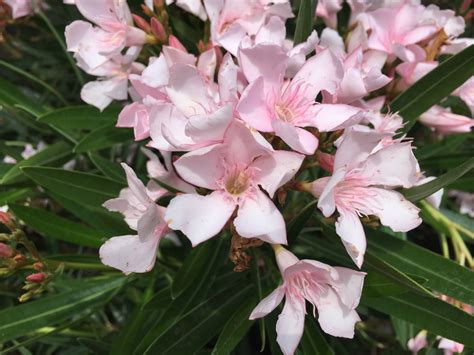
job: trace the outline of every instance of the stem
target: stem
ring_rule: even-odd
[[[446,235],[443,233],[441,233],[440,236],[441,242],[441,246],[443,254],[444,257],[449,259],[450,258],[449,247],[447,241]]]
[[[37,14],[38,14],[40,18],[44,21],[46,25],[49,29],[63,50],[80,84],[83,85],[85,84],[85,81],[74,60],[70,53],[67,50],[67,48],[62,38],[57,31],[53,25],[41,9],[38,8]]]

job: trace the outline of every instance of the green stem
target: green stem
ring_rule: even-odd
[[[45,23],[63,50],[80,84],[83,85],[86,83],[74,60],[70,53],[68,52],[65,44],[62,38],[57,31],[53,25],[44,13],[39,8],[37,12],[39,16]]]
[[[441,242],[441,246],[443,254],[444,257],[449,259],[450,258],[449,247],[447,241],[446,235],[443,233],[441,233],[440,236]]]

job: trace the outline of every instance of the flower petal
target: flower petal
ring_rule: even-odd
[[[266,297],[260,301],[260,302],[254,309],[250,315],[248,320],[252,320],[256,319],[261,318],[272,312],[282,301],[285,294],[285,290],[283,286],[279,286],[271,293]]]
[[[331,285],[335,290],[342,302],[350,309],[354,309],[358,306],[360,299],[364,282],[364,278],[366,274],[362,272],[358,272],[348,268],[340,267],[333,267],[336,269],[338,276],[337,280],[332,280]]]
[[[172,199],[166,210],[165,219],[171,229],[182,231],[188,238],[191,242],[193,247],[211,238],[219,233],[227,222],[235,209],[235,204],[220,192],[214,192],[209,195],[203,196],[196,194],[189,194],[179,195]]]
[[[302,128],[296,127],[291,124],[284,122],[280,120],[274,120],[272,123],[275,133],[278,136],[287,144],[293,149],[298,152],[309,155],[314,154],[318,146],[319,142],[317,138],[311,133]]]
[[[245,196],[240,202],[237,216],[234,221],[234,225],[238,234],[245,238],[258,238],[266,242],[274,244],[287,244],[285,223],[283,217],[272,201],[261,191],[257,190],[249,196]]]
[[[367,244],[364,230],[358,216],[355,212],[342,209],[338,209],[340,215],[336,222],[336,233],[340,236],[345,247],[348,253],[359,268],[362,266],[364,256]]]
[[[298,300],[291,300],[287,299],[284,306],[283,310],[279,316],[276,326],[277,337],[277,341],[284,355],[290,355],[294,354],[302,336],[304,330],[305,308],[304,299]]]

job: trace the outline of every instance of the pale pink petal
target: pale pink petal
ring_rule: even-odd
[[[122,163],[122,167],[126,174],[128,186],[134,195],[142,205],[146,206],[152,202],[147,194],[146,189],[142,181],[138,178],[133,170],[126,164]]]
[[[246,196],[240,201],[237,216],[234,221],[234,225],[238,234],[245,238],[258,238],[266,242],[274,244],[287,244],[285,222],[280,212],[269,198],[262,191],[258,190]]]
[[[178,145],[186,143],[190,144],[194,142],[185,134],[185,128],[188,121],[180,111],[174,106],[168,103],[161,103],[153,106],[149,113],[150,127],[150,136],[152,140],[149,145],[157,149],[167,151],[180,150],[165,137],[163,130],[164,127],[173,134]]]
[[[186,135],[187,135],[197,142],[215,142],[223,139],[225,133],[233,117],[233,110],[232,105],[228,104],[207,115],[197,115],[190,117],[185,130]]]
[[[452,353],[459,353],[463,352],[464,348],[464,345],[462,344],[446,338],[442,338],[438,346],[439,349],[444,349],[445,351],[449,351]]]
[[[256,159],[251,166],[257,168],[255,180],[261,187],[267,191],[271,198],[272,198],[277,189],[282,186],[293,178],[300,167],[304,159],[304,156],[293,152],[283,151],[276,151],[271,154],[266,155]]]
[[[260,303],[256,306],[252,312],[249,317],[250,320],[261,318],[267,315],[273,311],[282,301],[285,294],[285,290],[283,286],[279,286],[271,293],[266,297],[260,301]]]
[[[329,287],[326,293],[321,293],[317,301],[318,317],[319,324],[324,332],[330,335],[339,337],[350,338],[354,338],[354,324],[361,320],[356,311],[344,305],[339,298],[335,291],[330,288]]]
[[[295,300],[291,299],[286,299],[284,307],[281,314],[280,314],[276,325],[277,337],[277,341],[284,355],[290,355],[294,354],[302,336],[304,329],[305,310],[304,299]]]
[[[203,75],[211,80],[213,80],[217,64],[217,60],[216,51],[214,48],[210,48],[201,54],[198,59],[197,67],[198,69]]]
[[[340,87],[337,93],[337,102],[344,103],[350,103],[363,97],[368,94],[367,88],[366,90],[364,79],[360,70],[355,68],[349,68],[346,72],[343,79],[340,84]]]
[[[361,109],[349,105],[339,104],[321,104],[316,106],[316,111],[310,124],[323,132],[332,131],[352,126],[359,122],[364,118]]]
[[[333,268],[337,271],[338,277],[337,279],[332,281],[331,285],[334,289],[338,295],[344,305],[351,309],[354,309],[358,306],[363,288],[365,273],[352,270],[348,268],[340,267]]]
[[[276,135],[280,137],[281,139],[293,149],[298,152],[309,155],[314,154],[318,146],[318,139],[311,133],[302,128],[296,127],[289,123],[287,123],[281,120],[273,120],[272,125]]]
[[[197,186],[213,190],[219,189],[216,181],[224,175],[223,157],[222,148],[219,144],[213,146],[205,147],[187,153],[178,159],[174,164],[177,173],[186,181]]]
[[[250,48],[242,48],[239,52],[239,63],[248,81],[251,83],[259,77],[263,77],[265,84],[270,86],[279,86],[283,79],[288,59],[286,54],[281,46],[270,44],[260,44]]]
[[[319,191],[323,188],[322,192],[320,193],[317,207],[321,210],[324,216],[327,217],[331,216],[335,211],[336,207],[335,200],[335,196],[334,189],[337,184],[343,180],[346,173],[346,171],[343,167],[334,171],[333,175],[327,181],[326,178],[322,178],[318,179],[312,187],[315,193],[319,193]]]
[[[237,99],[237,89],[238,81],[237,83],[238,68],[235,64],[230,54],[226,54],[222,60],[219,70],[218,76],[219,94],[221,103],[226,103],[230,102],[235,103]]]
[[[336,233],[340,236],[347,251],[359,269],[362,265],[367,245],[365,234],[361,223],[359,217],[355,212],[338,208],[339,216],[336,222]]]
[[[165,214],[165,219],[171,229],[178,230],[184,233],[191,242],[193,247],[211,238],[219,233],[225,225],[235,210],[236,205],[221,192],[214,192],[209,195],[203,196],[196,194],[190,194],[178,195],[170,201]]]
[[[263,77],[260,77],[248,86],[247,86],[242,95],[236,109],[240,118],[254,128],[262,132],[269,132],[273,131],[272,122],[273,119],[267,107],[267,96],[265,92],[264,81]]]
[[[417,336],[408,340],[407,346],[409,350],[416,354],[422,349],[428,346],[428,343],[426,337],[427,333],[426,330],[422,330],[416,335]]]
[[[105,109],[114,99],[119,100],[125,100],[127,97],[127,87],[128,82],[126,77],[116,77],[111,79],[92,81],[85,84],[81,91],[81,99],[85,102],[96,107],[101,111]]]
[[[324,49],[314,56],[307,60],[303,66],[294,77],[293,80],[300,81],[309,84],[312,90],[308,90],[308,95],[316,98],[317,94],[322,90],[325,90],[331,93],[335,93],[339,82],[343,79],[344,71],[343,64],[332,51],[328,49]]]
[[[286,34],[286,30],[285,25],[283,21],[280,17],[273,16],[260,28],[255,37],[255,44],[266,43],[270,43],[278,45],[282,45],[285,39]]]
[[[424,26],[420,26],[404,35],[403,38],[402,42],[404,45],[408,45],[417,43],[430,37],[435,34],[438,30],[439,29],[435,26],[428,25]]]
[[[142,241],[137,235],[127,235],[125,236],[113,237],[105,242],[101,247],[99,251],[101,260],[104,264],[120,270],[126,274],[134,272],[139,273],[149,272],[153,267],[156,259],[157,247],[160,239],[159,235]]]
[[[169,68],[165,58],[163,54],[158,57],[150,57],[148,66],[142,71],[141,77],[141,82],[153,88],[156,88],[167,85],[169,80]]]
[[[396,232],[407,232],[419,226],[422,222],[421,218],[419,216],[420,209],[406,199],[399,192],[370,187],[368,192],[373,192],[375,196],[373,198],[376,203],[372,206],[373,214],[380,218],[381,224],[389,227]]]
[[[226,29],[224,33],[220,34],[217,38],[212,39],[223,47],[234,56],[237,56],[239,48],[239,46],[243,39],[247,34],[245,28],[238,23],[234,22],[231,26]]]

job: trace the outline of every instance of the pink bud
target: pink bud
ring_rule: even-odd
[[[151,32],[151,28],[147,21],[141,17],[135,14],[132,14],[132,16],[136,25],[141,29],[147,33],[149,33]]]
[[[150,21],[151,27],[151,31],[156,38],[160,41],[162,42],[166,41],[166,32],[163,25],[162,24],[159,20],[154,17],[152,17]]]
[[[331,173],[333,173],[335,156],[327,153],[319,152],[317,154],[317,159],[321,167],[325,170]]]
[[[175,36],[171,35],[169,37],[169,46],[170,46],[176,49],[180,50],[184,52],[187,52],[186,48],[183,45]]]
[[[9,258],[13,255],[13,251],[12,248],[7,245],[3,243],[0,243],[0,257],[3,258]]]
[[[11,222],[11,217],[8,213],[1,211],[0,212],[0,223],[7,225],[9,225]]]
[[[42,273],[33,273],[35,274],[28,275],[26,278],[26,279],[28,282],[37,283],[42,283],[46,277],[46,274]]]

